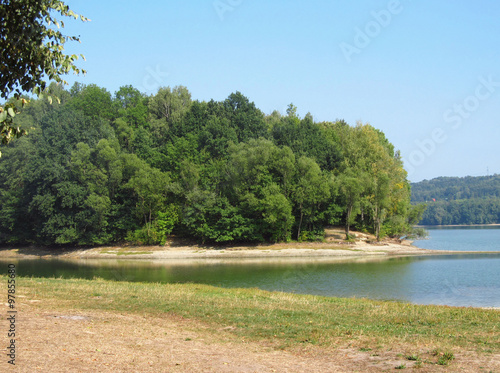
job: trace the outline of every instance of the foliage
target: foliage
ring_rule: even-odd
[[[500,224],[500,174],[491,176],[454,178],[443,177],[412,184],[412,202],[426,202],[428,207],[421,219],[419,224],[428,225],[459,225],[482,224]]]
[[[11,102],[3,107],[0,106],[0,144],[5,145],[9,143],[12,139],[18,138],[27,134],[26,130],[14,125],[13,120],[16,115],[20,113],[20,112],[15,103]],[[26,105],[27,101],[25,99],[21,99],[22,106]],[[1,151],[0,154],[1,157]]]
[[[412,202],[429,202],[436,198],[437,201],[446,200],[460,200],[480,198],[486,198],[493,197],[500,198],[500,175],[496,174],[491,176],[487,176],[473,177],[469,176],[461,178],[455,177],[441,177],[430,180],[426,180],[416,183],[412,183]]]
[[[67,82],[61,77],[70,72],[77,74],[86,73],[74,64],[79,57],[75,54],[69,55],[64,54],[64,46],[67,41],[80,41],[78,37],[64,35],[59,29],[64,27],[64,22],[55,18],[54,13],[62,17],[70,17],[84,21],[89,21],[86,17],[74,13],[63,1],[49,0],[30,1],[26,0],[0,0],[0,97],[6,98],[13,93],[18,99],[23,92],[31,92],[39,95],[46,90],[47,80],[65,84]],[[2,144],[6,144],[13,138],[25,135],[26,131],[12,125],[12,120],[16,113],[15,106],[8,104],[0,108],[0,135]]]
[[[50,106],[44,99],[35,100],[19,114],[12,118],[12,127],[30,128],[31,136],[7,145],[0,163],[0,243],[85,244],[106,244],[118,241],[126,241],[142,244],[164,244],[170,234],[183,235],[203,242],[222,243],[239,241],[262,242],[322,240],[325,225],[344,224],[348,238],[350,227],[397,237],[408,235],[423,211],[420,207],[412,208],[409,201],[409,185],[399,155],[381,132],[366,124],[351,127],[343,121],[315,123],[311,115],[299,119],[292,104],[285,117],[276,113],[266,116],[247,98],[237,91],[221,102],[194,102],[186,87],[161,88],[155,96],[147,97],[132,86],[123,86],[113,95],[100,86],[75,84],[68,92],[53,84],[48,89],[62,99]]]
[[[78,59],[78,55],[64,55],[64,44],[68,41],[79,41],[78,37],[64,35],[59,29],[64,26],[64,22],[57,19],[53,16],[54,12],[63,17],[72,17],[84,21],[88,21],[86,17],[75,14],[63,1],[51,0],[30,1],[24,0],[1,0],[0,5],[0,36],[0,48],[1,52],[0,65],[0,96],[6,98],[12,91],[19,95],[23,92],[42,92],[46,86],[45,77],[59,83],[65,83],[61,76],[73,71],[77,73],[84,72],[75,66],[74,62]]]
[[[496,224],[500,223],[500,198],[480,198],[476,199],[428,202],[428,207],[419,224],[426,225],[460,225],[483,224]]]

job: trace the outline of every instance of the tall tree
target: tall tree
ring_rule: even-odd
[[[345,207],[345,212],[346,216],[345,221],[345,227],[346,239],[350,239],[350,226],[355,220],[360,210],[360,204],[362,196],[366,187],[366,178],[362,172],[353,168],[348,168],[336,178],[336,182],[338,183],[339,189],[343,198],[343,204]]]
[[[169,87],[160,88],[155,96],[150,98],[148,106],[152,130],[156,137],[163,139],[166,137],[168,131],[172,131],[172,126],[174,126],[173,135],[182,136],[190,131],[179,123],[181,118],[187,113],[191,105],[191,93],[183,86],[177,86],[172,89]]]
[[[150,234],[153,221],[162,210],[166,204],[168,195],[170,182],[169,175],[153,168],[143,165],[130,179],[126,185],[126,187],[132,190],[137,199],[136,210],[136,215],[141,216],[148,235]]]
[[[267,138],[267,127],[264,121],[264,114],[256,107],[254,103],[249,101],[249,99],[239,92],[236,92],[229,95],[229,97],[222,103],[225,110],[225,116],[236,130],[239,141],[243,142],[260,137]]]
[[[297,207],[299,214],[297,233],[297,240],[301,240],[301,231],[304,218],[309,223],[313,223],[315,215],[319,213],[319,205],[324,202],[329,198],[330,191],[327,181],[323,175],[319,166],[314,160],[303,156],[297,160],[296,171],[296,178],[293,189],[293,199]]]

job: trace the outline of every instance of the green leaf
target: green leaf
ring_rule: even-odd
[[[14,116],[16,115],[14,110],[12,109],[14,108],[9,107],[7,110],[8,114],[12,117],[16,117]]]

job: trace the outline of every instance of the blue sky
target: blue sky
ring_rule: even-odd
[[[68,82],[96,83],[113,93],[121,86],[130,84],[147,94],[154,94],[160,86],[185,85],[196,100],[224,100],[231,92],[240,91],[268,115],[275,109],[284,113],[288,104],[293,103],[302,117],[309,111],[317,121],[345,120],[353,126],[358,120],[381,129],[402,154],[411,182],[442,176],[475,176],[500,173],[500,21],[500,3],[492,0],[463,1],[397,0],[374,1],[212,0],[144,0],[139,2],[80,0],[67,0],[71,9],[92,19],[88,23],[66,20],[65,34],[81,36],[81,43],[67,43],[67,53],[84,53],[86,60],[77,64],[88,71],[85,77],[68,76]]]

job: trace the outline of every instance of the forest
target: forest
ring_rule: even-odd
[[[500,224],[500,175],[496,174],[491,176],[472,177],[470,176],[461,178],[455,177],[441,177],[412,184],[412,203],[427,203],[427,208],[419,224],[426,225],[460,225],[483,224]]]
[[[171,235],[191,238],[202,243],[265,242],[322,240],[326,225],[344,225],[348,239],[351,228],[375,233],[378,238],[386,236],[399,237],[411,234],[412,226],[420,220],[424,207],[410,204],[410,184],[399,153],[381,131],[367,124],[349,125],[342,120],[316,123],[310,113],[300,118],[294,105],[290,104],[285,116],[276,111],[266,115],[240,92],[231,93],[224,101],[194,101],[187,88],[182,86],[160,88],[156,94],[147,96],[132,86],[123,86],[114,94],[99,86],[76,83],[68,91],[53,83],[48,93],[59,100],[32,99],[14,119],[14,123],[29,134],[1,147],[0,170],[0,244],[77,245],[101,245],[119,242],[137,244],[164,244]],[[11,98],[9,104],[15,105],[17,101]]]

